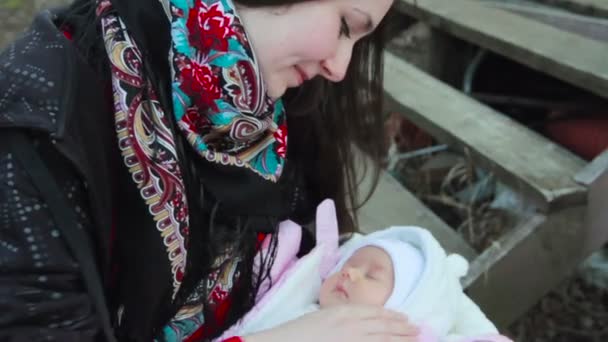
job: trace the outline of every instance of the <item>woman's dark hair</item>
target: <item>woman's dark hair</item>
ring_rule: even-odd
[[[309,82],[299,89],[289,91],[284,97],[289,118],[290,136],[290,151],[309,162],[305,163],[307,176],[312,177],[317,199],[331,198],[335,201],[339,217],[341,233],[351,233],[357,230],[356,212],[371,195],[374,187],[366,194],[359,194],[357,190],[360,182],[367,172],[372,172],[373,185],[378,182],[379,168],[383,152],[383,127],[382,106],[383,84],[383,52],[385,41],[385,24],[383,20],[373,33],[357,42],[354,47],[348,71],[344,80],[339,83],[332,83],[320,77]],[[235,0],[238,4],[249,7],[278,6],[307,2],[312,0]],[[356,159],[354,148],[362,150],[371,160],[371,164]]]
[[[287,110],[289,133],[289,160],[295,160],[304,179],[315,208],[322,199],[329,198],[335,200],[341,233],[356,232],[356,211],[372,193],[362,195],[356,190],[365,172],[370,172],[375,184],[378,179],[383,137],[382,112],[382,53],[384,42],[384,24],[380,23],[375,32],[355,43],[347,75],[341,83],[332,83],[319,77],[308,82],[299,89],[289,90],[283,99]],[[157,323],[156,332],[167,322],[202,278],[214,270],[211,265],[212,259],[227,240],[236,241],[238,256],[242,261],[241,286],[235,291],[227,321],[222,323],[219,332],[232,324],[251,308],[262,279],[267,277],[273,261],[272,255],[265,260],[259,274],[253,274],[251,266],[256,252],[254,243],[257,233],[242,227],[236,228],[237,234],[228,226],[223,234],[216,234],[221,230],[216,227],[213,234],[203,234],[205,242],[199,245],[199,254],[206,265],[190,265],[194,271],[183,282],[184,291],[166,317],[160,317]],[[158,1],[128,0],[113,0],[114,8],[122,18],[131,17],[143,27],[126,26],[142,49],[148,75],[156,86],[163,105],[170,106],[170,99],[168,53],[170,41],[168,24],[165,28],[154,21],[159,17],[163,20]],[[65,17],[65,22],[73,31],[74,40],[80,52],[103,77],[110,77],[100,34],[99,23],[95,16],[95,0],[76,0]],[[205,190],[201,182],[195,155],[179,138],[177,149],[184,167],[184,178],[188,191],[188,201],[191,207],[198,205],[213,213],[213,203],[204,200]],[[312,0],[235,0],[238,5],[249,7],[276,6],[300,3]],[[205,227],[207,232],[212,230],[213,220],[192,215],[191,227]],[[355,149],[365,152],[371,160],[371,164],[359,160]],[[152,33],[146,31],[151,29],[162,31]],[[276,239],[272,239],[271,246],[276,246]],[[214,316],[205,313],[206,320]],[[372,165],[371,170],[363,165]]]

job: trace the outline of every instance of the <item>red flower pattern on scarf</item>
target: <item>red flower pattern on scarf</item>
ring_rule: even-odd
[[[209,120],[206,116],[202,116],[199,111],[195,106],[188,108],[186,113],[182,119],[183,122],[187,124],[190,130],[195,132],[202,131],[209,129],[211,124]]]
[[[182,78],[182,84],[184,92],[188,95],[192,97],[196,105],[200,108],[210,107],[215,108],[215,101],[221,97],[221,91],[219,85],[219,79],[218,77],[209,66],[196,63],[192,61],[187,67],[183,69]]]
[[[287,150],[287,126],[285,125],[280,125],[274,135],[274,137],[277,143],[277,147],[276,152],[280,157],[285,158],[286,158]]]
[[[187,26],[189,33],[189,40],[191,45],[200,51],[206,54],[212,49],[218,51],[224,52],[228,51],[228,37],[236,35],[232,28],[233,21],[233,17],[228,15],[219,7],[221,3],[216,3],[209,6],[202,1],[196,1],[196,5],[189,13],[187,22]]]

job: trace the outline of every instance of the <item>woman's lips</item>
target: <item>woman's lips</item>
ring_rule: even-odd
[[[309,80],[309,78],[305,71],[300,68],[300,67],[296,65],[294,68],[296,71],[300,78],[299,83],[299,85],[303,84],[305,81]]]

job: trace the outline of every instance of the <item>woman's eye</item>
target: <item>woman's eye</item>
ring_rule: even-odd
[[[345,36],[343,37],[350,38],[350,28],[347,22],[345,17],[341,17],[341,18],[340,37]]]

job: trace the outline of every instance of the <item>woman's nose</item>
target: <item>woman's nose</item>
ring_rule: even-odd
[[[321,63],[322,72],[322,76],[332,82],[340,82],[345,78],[352,55],[353,44],[343,43],[338,49],[333,57],[325,59]]]

